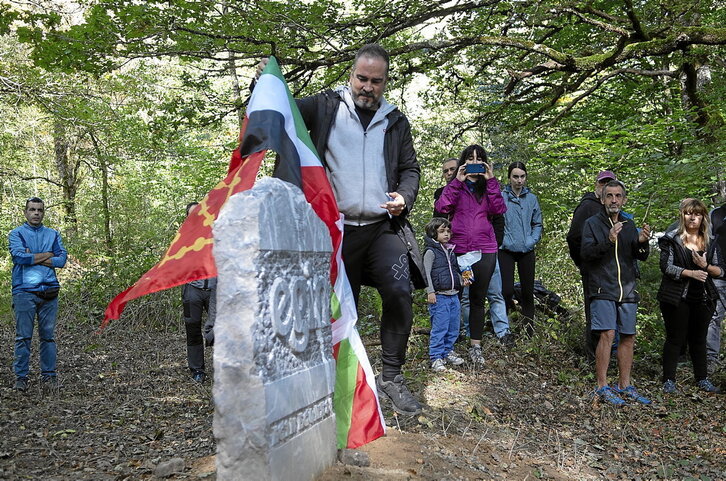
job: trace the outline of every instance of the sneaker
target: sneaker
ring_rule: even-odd
[[[422,406],[413,396],[405,384],[404,378],[402,374],[398,374],[392,381],[384,381],[381,374],[375,378],[378,392],[386,397],[392,402],[393,408],[396,412],[406,415],[418,415],[422,410]]]
[[[634,386],[630,385],[623,389],[620,389],[619,385],[616,384],[613,389],[621,398],[626,398],[639,403],[646,405],[650,405],[651,401],[647,398],[639,394]]]
[[[27,390],[28,388],[28,379],[25,377],[21,377],[17,378],[13,389],[23,392]]]
[[[515,343],[515,340],[513,334],[509,333],[508,333],[499,338],[499,341],[503,346],[508,347],[513,347]]]
[[[435,372],[444,372],[446,371],[445,362],[443,358],[439,358],[439,359],[434,360],[431,365],[431,369]]]
[[[201,384],[202,382],[203,384],[206,379],[206,374],[203,372],[196,372],[192,374],[192,379],[196,382]]]
[[[710,380],[706,379],[701,380],[697,382],[697,387],[703,391],[705,392],[718,394],[721,393],[721,390],[713,384]]]
[[[53,389],[55,388],[59,388],[60,384],[57,376],[53,375],[42,375],[41,378],[41,384],[45,387]]]
[[[474,365],[483,365],[485,361],[482,352],[481,345],[471,346],[469,349],[469,355],[471,360]]]
[[[445,358],[446,362],[447,362],[455,366],[459,366],[465,363],[465,360],[461,357],[460,357],[454,352],[452,351],[447,354]]]
[[[594,395],[598,397],[600,400],[605,401],[615,406],[622,406],[626,404],[624,400],[620,398],[610,386],[607,385],[602,387],[595,390]]]
[[[667,394],[671,394],[676,392],[676,382],[673,380],[669,379],[664,382],[663,387],[663,393]]]

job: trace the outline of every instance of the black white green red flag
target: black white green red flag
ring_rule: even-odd
[[[332,288],[331,311],[336,377],[334,403],[337,425],[337,442],[339,448],[355,448],[382,436],[385,426],[376,393],[375,380],[366,352],[356,328],[357,314],[351,288],[347,278],[342,260],[343,221],[323,166],[312,143],[302,118],[274,57],[270,57],[268,64],[260,76],[249,102],[239,150],[240,159],[264,150],[273,150],[280,156],[274,175],[301,188],[307,201],[329,229],[333,247],[330,277]]]

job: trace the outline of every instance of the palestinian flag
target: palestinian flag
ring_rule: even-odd
[[[274,57],[270,57],[268,64],[256,85],[247,108],[246,125],[239,150],[240,159],[266,149],[274,150],[280,156],[274,175],[301,188],[307,200],[316,213],[326,224],[330,232],[333,248],[330,277],[333,288],[331,303],[334,355],[336,362],[336,379],[334,402],[337,424],[337,442],[339,448],[356,448],[383,435],[385,425],[376,394],[375,379],[362,342],[355,327],[357,314],[351,289],[346,276],[342,259],[343,221],[323,166],[313,145],[301,116]]]

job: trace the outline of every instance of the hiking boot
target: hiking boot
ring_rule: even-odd
[[[28,388],[28,381],[27,377],[19,377],[18,379],[17,377],[14,387],[14,389],[19,391],[22,392],[26,391]]]
[[[446,362],[451,364],[455,366],[459,366],[465,363],[465,360],[461,357],[460,357],[454,352],[452,351],[447,354],[445,358]]]
[[[618,407],[625,405],[627,403],[622,399],[620,398],[610,386],[607,385],[602,387],[595,390],[593,394],[601,400]]]
[[[416,415],[420,413],[422,409],[421,405],[413,396],[405,384],[404,378],[402,374],[397,374],[392,381],[384,381],[381,373],[376,378],[376,382],[378,393],[383,395],[388,398],[391,402],[395,411],[401,414],[408,415]]]
[[[192,374],[192,380],[196,382],[201,384],[202,382],[203,384],[206,379],[206,374],[203,372],[196,372]]]
[[[499,342],[505,347],[509,348],[514,346],[515,342],[515,340],[513,334],[509,333],[508,333],[499,338]]]
[[[445,363],[444,359],[440,358],[435,360],[434,360],[431,365],[431,369],[435,372],[445,372],[446,370]]]
[[[722,391],[709,380],[707,379],[703,379],[697,382],[697,387],[701,390],[705,392],[718,394]]]
[[[482,352],[481,345],[475,345],[477,346],[472,345],[469,349],[469,354],[471,361],[474,365],[483,365],[485,361]]]
[[[60,387],[60,384],[57,376],[53,375],[42,375],[41,378],[41,384],[45,387],[52,389],[56,389]]]
[[[664,382],[662,390],[663,390],[663,393],[667,394],[671,394],[676,392],[677,387],[676,386],[676,382],[673,380],[669,379]]]
[[[639,394],[634,386],[630,385],[623,389],[622,389],[616,384],[613,390],[622,398],[626,398],[639,403],[646,405],[650,405],[651,401],[647,398]]]

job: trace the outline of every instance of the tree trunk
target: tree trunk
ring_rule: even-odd
[[[54,139],[55,161],[59,175],[63,193],[63,204],[67,228],[72,236],[77,233],[77,219],[75,199],[78,187],[78,171],[80,166],[80,162],[72,163],[69,157],[69,146],[66,134],[66,130],[62,120],[57,118],[54,121]]]
[[[110,228],[110,212],[109,189],[109,177],[108,175],[109,167],[106,156],[101,150],[95,135],[91,131],[90,135],[99,164],[101,173],[102,186],[101,184],[102,206],[103,222],[105,245],[107,254],[111,255],[113,252],[113,240]]]

